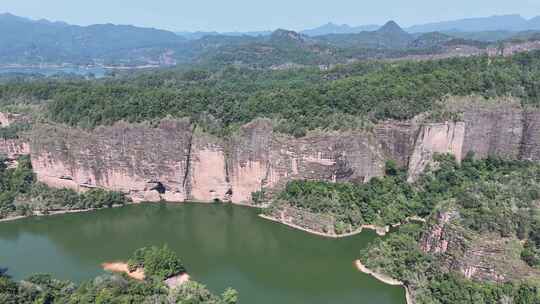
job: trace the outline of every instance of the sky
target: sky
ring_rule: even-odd
[[[55,21],[63,21],[73,24],[86,25],[100,23],[129,24],[179,31],[238,31],[286,29],[299,30],[316,27],[329,22],[353,25],[382,24],[389,20],[394,20],[404,27],[420,23],[505,14],[520,14],[527,18],[540,15],[540,0],[374,0],[207,0],[22,0],[0,0],[0,11],[34,19],[44,18]]]

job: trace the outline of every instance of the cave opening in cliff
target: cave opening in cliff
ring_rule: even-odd
[[[166,189],[164,185],[160,182],[156,182],[156,186],[155,186],[150,190],[156,190],[158,193],[163,194],[166,192]]]

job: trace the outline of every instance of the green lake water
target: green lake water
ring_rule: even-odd
[[[226,205],[184,204],[180,205],[148,204],[93,212],[25,219],[12,222],[0,223],[0,267],[7,267],[10,275],[17,279],[22,279],[33,273],[49,273],[60,279],[68,279],[80,282],[104,273],[99,264],[109,261],[126,260],[135,249],[146,246],[166,244],[179,254],[193,279],[205,284],[215,293],[220,293],[229,286],[240,292],[240,304],[296,304],[300,303],[319,304],[405,304],[405,293],[403,288],[386,285],[356,270],[352,264],[359,251],[377,236],[369,231],[353,237],[342,239],[329,239],[316,236],[259,218],[256,209]]]

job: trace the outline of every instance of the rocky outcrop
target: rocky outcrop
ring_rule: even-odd
[[[449,153],[454,155],[459,162],[462,157],[463,147],[465,132],[465,123],[461,122],[447,122],[445,123],[436,123],[426,124],[421,127],[417,140],[415,144],[414,150],[409,162],[409,181],[414,181],[432,161],[434,153],[440,153],[445,154]]]
[[[119,123],[89,131],[52,124],[37,124],[24,140],[5,140],[0,143],[0,152],[13,158],[30,153],[37,176],[40,181],[56,187],[67,187],[82,191],[89,188],[98,187],[125,192],[136,201],[231,201],[237,203],[249,202],[253,192],[263,190],[270,195],[284,187],[288,181],[299,179],[362,183],[384,174],[384,165],[387,160],[393,160],[402,167],[408,167],[410,181],[414,181],[432,161],[434,153],[453,153],[459,162],[470,150],[480,159],[492,155],[515,159],[540,160],[540,110],[533,108],[524,109],[519,102],[511,100],[470,102],[456,109],[462,112],[461,120],[438,123],[422,122],[420,118],[407,122],[390,121],[378,124],[371,131],[327,132],[313,132],[302,138],[296,138],[274,132],[271,120],[259,119],[245,125],[229,138],[218,138],[195,129],[188,120],[163,120],[157,125]],[[0,118],[0,122],[8,124],[20,118],[4,113]]]
[[[30,137],[32,161],[38,180],[54,187],[66,187],[81,191],[90,188],[99,187],[128,193],[135,201],[231,201],[237,203],[250,202],[252,193],[263,189],[280,190],[289,180],[298,179],[362,182],[383,174],[384,170],[385,153],[373,135],[366,133],[325,133],[298,139],[273,133],[271,121],[260,119],[244,126],[230,138],[223,139],[195,130],[188,121],[164,120],[156,127],[145,124],[118,123],[109,127],[100,127],[92,131],[85,131],[58,125],[37,125]]]
[[[523,262],[515,248],[520,248],[520,241],[514,238],[504,238],[499,235],[481,234],[466,230],[459,222],[460,218],[458,211],[440,211],[422,237],[420,243],[421,250],[432,255],[438,259],[440,265],[447,271],[458,271],[467,278],[480,281],[503,282],[518,280],[522,280],[528,277],[537,277],[540,273]]]
[[[21,156],[30,154],[30,146],[27,140],[19,139],[0,139],[0,154],[8,158],[8,160],[15,160]]]
[[[14,124],[27,122],[31,119],[27,115],[10,113],[0,112],[0,127],[8,127]]]
[[[188,158],[192,131],[189,121],[174,121],[164,120],[155,128],[142,124],[118,123],[111,127],[100,127],[91,132],[56,125],[40,125],[35,127],[31,137],[31,150],[32,164],[39,181],[55,187],[66,187],[81,191],[90,188],[98,187],[127,193],[136,201],[157,201],[161,200],[174,201],[183,201],[188,197],[185,172],[189,165]]]
[[[270,155],[273,149],[272,144],[272,140],[274,135],[271,121],[263,119],[258,119],[244,126],[235,134],[229,140],[229,157],[227,161],[227,173],[231,186],[232,192],[231,197],[233,202],[246,202],[250,201],[252,192],[260,191],[265,186],[272,187],[272,181],[269,175],[270,159]]]
[[[468,105],[463,114],[465,126],[465,133],[462,156],[468,152],[473,151],[477,158],[485,158],[491,155],[512,159],[519,159],[522,142],[525,121],[524,112],[521,106],[518,102],[510,100],[506,101],[501,100],[496,102],[485,102]],[[538,134],[540,129],[531,129],[529,131]]]
[[[431,161],[434,153],[450,153],[456,156],[459,163],[469,152],[473,152],[476,158],[485,158],[491,155],[508,159],[525,160],[540,160],[540,108],[523,108],[518,100],[502,100],[478,101],[466,104],[461,109],[463,120],[458,122],[434,123],[422,124],[414,147],[414,151],[409,162],[409,180],[413,182]]]
[[[268,174],[268,178],[264,186],[268,188],[282,188],[287,181],[295,179],[306,180],[319,180],[333,182],[350,182],[363,183],[374,177],[384,175],[384,165],[386,158],[384,152],[372,134],[366,133],[325,133],[306,136],[299,139],[283,136],[275,136],[272,144]]]
[[[195,201],[207,202],[220,201],[230,201],[232,193],[231,186],[227,173],[227,161],[225,149],[226,145],[224,141],[213,136],[198,132],[192,136],[190,163],[190,168],[188,168],[185,181],[189,193],[188,198]]]

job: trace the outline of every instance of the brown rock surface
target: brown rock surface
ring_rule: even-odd
[[[459,162],[462,158],[463,145],[465,132],[465,123],[461,122],[448,122],[444,123],[432,123],[422,125],[417,139],[413,153],[409,161],[409,181],[414,181],[432,161],[434,153],[439,153],[444,154],[449,153],[454,155]]]
[[[455,211],[438,212],[435,220],[421,238],[420,246],[422,250],[435,256],[440,262],[446,271],[456,271],[468,278],[480,281],[504,282],[536,277],[540,275],[539,271],[528,266],[520,257],[521,250],[515,250],[522,247],[518,239],[512,238],[504,238],[499,235],[481,234],[465,230],[459,223],[459,214]]]
[[[0,152],[12,158],[31,153],[33,165],[39,180],[55,187],[67,187],[82,191],[89,188],[98,187],[125,192],[135,200],[165,201],[231,201],[237,203],[250,202],[252,192],[264,189],[270,194],[284,187],[288,181],[297,179],[354,182],[363,182],[383,174],[385,161],[391,159],[409,168],[410,180],[414,180],[431,161],[434,153],[453,153],[459,161],[471,150],[480,158],[495,155],[515,159],[540,160],[540,110],[532,108],[524,110],[514,99],[496,102],[472,102],[461,108],[463,120],[456,122],[428,123],[388,121],[375,126],[372,131],[342,132],[313,132],[300,139],[275,133],[270,120],[258,119],[244,126],[229,138],[220,138],[192,130],[193,126],[186,120],[164,120],[157,125],[121,123],[88,131],[51,124],[37,124],[24,140],[5,140],[0,142]],[[0,120],[14,120],[13,116],[2,114]]]
[[[128,193],[135,201],[149,200],[154,201],[163,199],[169,201],[182,201],[186,199],[185,177],[182,173],[186,171],[191,129],[189,122],[163,120],[156,129],[143,124],[129,124],[120,122],[111,127],[100,127],[91,132],[61,126],[41,125],[35,127],[31,137],[32,164],[39,180],[52,186],[70,187],[76,190],[97,187]]]

